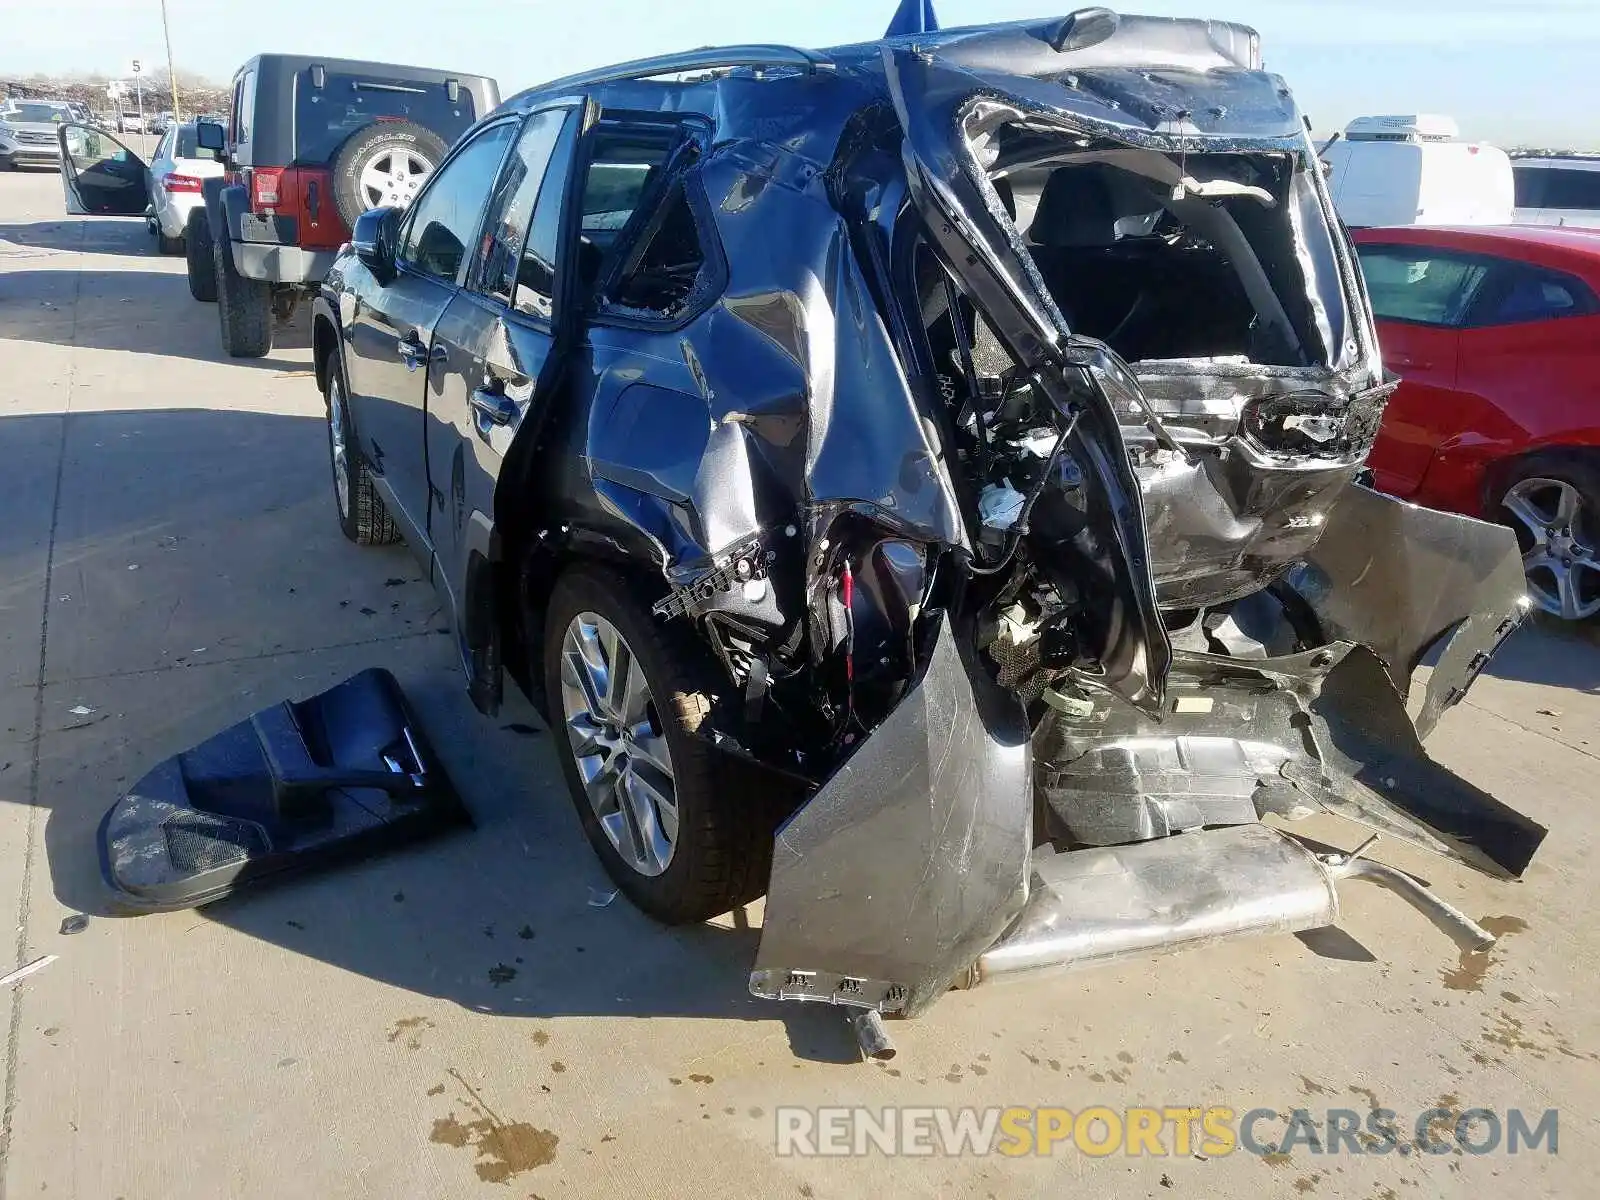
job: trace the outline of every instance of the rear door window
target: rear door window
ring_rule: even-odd
[[[518,126],[510,121],[494,124],[477,135],[440,169],[412,208],[402,237],[399,258],[404,264],[420,272],[453,283],[457,281],[466,256],[467,247],[473,243],[504,154]]]
[[[1493,326],[1519,324],[1592,314],[1600,310],[1600,303],[1593,292],[1583,281],[1560,272],[1523,263],[1501,262],[1496,264],[1466,323],[1473,326]]]
[[[1378,318],[1438,326],[1453,327],[1461,325],[1489,270],[1485,260],[1443,252],[1426,246],[1361,246],[1357,248],[1374,313]]]
[[[246,72],[240,81],[236,95],[236,104],[233,120],[233,127],[236,143],[249,145],[252,136],[257,77],[255,70]]]
[[[493,215],[484,240],[484,260],[479,276],[481,290],[529,316],[548,320],[552,316],[555,292],[554,266],[559,230],[559,216],[573,150],[573,110],[563,108],[538,112],[529,119],[503,170],[491,208]]]
[[[297,73],[295,84],[295,155],[300,162],[329,162],[349,136],[375,121],[410,122],[434,131],[450,145],[476,121],[477,115],[470,90],[458,85],[454,101],[446,84],[383,78],[379,76],[323,72],[323,86],[317,88],[311,67]]]
[[[647,188],[654,182],[680,136],[676,126],[636,131],[602,131],[598,136],[582,192],[581,233],[583,240],[604,253],[615,243],[630,220]]]

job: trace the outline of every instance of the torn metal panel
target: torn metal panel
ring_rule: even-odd
[[[1040,797],[1055,823],[1054,833],[1078,844],[1100,845],[1157,838],[1201,827],[1251,822],[1269,813],[1291,818],[1319,810],[1351,819],[1395,838],[1504,878],[1523,873],[1546,830],[1428,757],[1383,666],[1367,648],[1337,641],[1309,652],[1249,660],[1185,651],[1177,652],[1168,691],[1169,709],[1159,720],[1104,700],[1047,715],[1035,737],[1035,774]]]
[[[1261,825],[1250,824],[1142,843],[1042,856],[1035,862],[1028,905],[1010,929],[958,982],[960,986],[1028,978],[1140,956],[1169,953],[1242,937],[1317,929],[1337,923],[1339,912],[1338,881],[1363,878],[1391,890],[1424,915],[1466,952],[1481,952],[1494,944],[1494,937],[1460,911],[1403,873],[1356,856],[1317,854],[1288,835]]]
[[[949,621],[941,619],[925,675],[837,773],[778,833],[760,947],[750,985],[754,994],[771,998],[830,1000],[916,1014],[932,1003],[1012,919],[1026,898],[1031,822],[1029,731],[1019,703],[985,677]]]
[[[1328,637],[1365,644],[1381,659],[1402,696],[1408,695],[1413,674],[1426,652],[1447,634],[1456,631],[1430,678],[1426,702],[1415,726],[1425,739],[1443,712],[1459,701],[1498,645],[1513,631],[1526,611],[1525,580],[1515,534],[1501,526],[1413,505],[1364,487],[1350,487],[1340,497],[1319,540],[1306,551],[1305,562],[1290,577],[1291,584],[1311,604]]]

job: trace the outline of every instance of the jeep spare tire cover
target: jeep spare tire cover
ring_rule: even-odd
[[[383,206],[406,207],[414,200],[420,188],[442,160],[447,148],[445,142],[435,133],[413,122],[378,121],[357,131],[347,139],[333,160],[333,190],[338,211],[349,228],[364,211]]]

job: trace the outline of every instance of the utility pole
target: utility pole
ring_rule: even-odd
[[[183,121],[171,44],[170,29],[168,21],[166,0],[160,0],[161,15],[168,62],[169,80],[172,97],[174,121],[179,123]]]

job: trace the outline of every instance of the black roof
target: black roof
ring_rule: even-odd
[[[392,75],[416,79],[420,81],[443,83],[453,78],[464,83],[488,83],[499,95],[494,79],[473,73],[375,61],[334,58],[323,55],[261,53],[247,60],[234,74],[235,79],[250,69],[257,69],[262,75],[281,72],[294,73],[315,65],[320,65],[331,71],[343,73]]]

